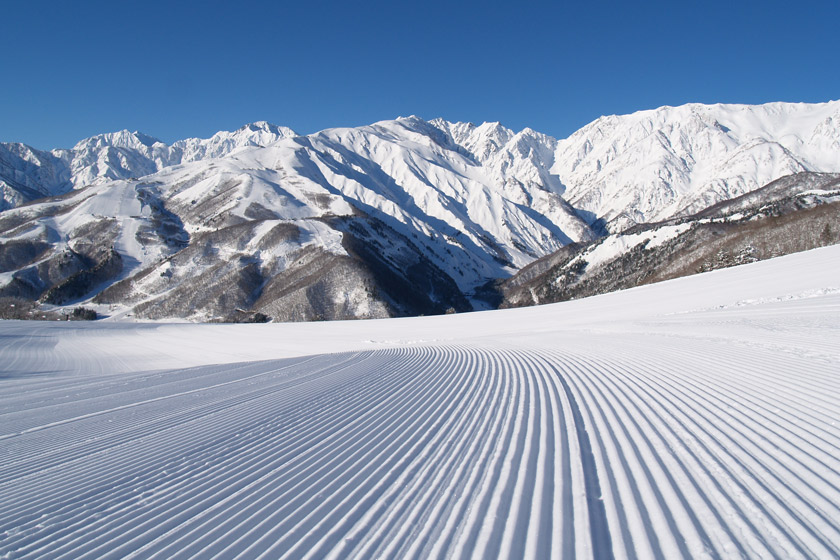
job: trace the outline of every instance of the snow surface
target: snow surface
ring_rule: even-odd
[[[681,223],[683,224],[667,225],[637,233],[611,235],[603,238],[590,247],[584,249],[572,262],[584,261],[587,267],[596,268],[624,254],[633,248],[645,242],[648,249],[653,249],[677,237],[691,228],[692,223]]]
[[[539,307],[438,317],[333,323],[242,325],[0,322],[0,558],[146,558],[549,557],[612,558],[742,557],[828,558],[840,553],[840,245],[591,298]]]

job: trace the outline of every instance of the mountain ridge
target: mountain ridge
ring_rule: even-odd
[[[293,130],[261,121],[244,125],[235,131],[219,131],[207,139],[191,138],[179,140],[169,145],[143,132],[124,130],[96,135],[79,141],[70,149],[39,150],[20,143],[0,143],[0,211],[46,196],[62,195],[71,190],[109,181],[146,176],[181,163],[223,157],[236,150],[245,147],[261,147],[282,138],[297,135]],[[50,175],[43,179],[33,176],[32,165],[50,170]],[[28,191],[16,188],[17,184],[25,186]]]
[[[105,306],[129,306],[154,318],[224,319],[243,309],[286,320],[332,319],[426,313],[493,307],[484,298],[487,281],[508,277],[532,262],[572,244],[583,244],[641,223],[681,217],[763,186],[789,172],[839,171],[840,101],[817,105],[721,106],[688,105],[599,119],[562,141],[527,128],[517,133],[497,123],[455,123],[409,116],[352,128],[334,128],[307,135],[261,121],[205,139],[188,139],[167,145],[143,133],[120,131],[83,140],[71,151],[40,152],[19,144],[0,144],[0,190],[39,199],[0,213],[0,246],[6,254],[0,272],[0,296],[68,302],[97,299]],[[217,294],[189,312],[190,281],[200,278],[206,294]],[[314,277],[313,270],[333,271],[330,282]],[[223,299],[222,293],[236,284],[239,296]],[[293,293],[279,286],[282,279],[300,287]]]
[[[737,176],[723,179],[733,183],[738,194],[786,174],[802,171],[834,171],[837,164],[835,154],[840,147],[840,100],[814,104],[773,102],[761,105],[689,103],[639,111],[626,115],[609,115],[598,118],[566,138],[559,140],[528,128],[515,132],[496,122],[481,123],[449,122],[439,118],[426,121],[414,116],[376,123],[399,122],[422,122],[427,130],[434,128],[478,162],[499,168],[509,165],[502,153],[537,148],[531,158],[537,168],[545,168],[531,174],[552,190],[562,195],[580,211],[611,222],[622,212],[636,213],[640,219],[663,219],[663,212],[679,212],[701,199],[703,205],[725,188],[719,184],[694,186],[707,188],[693,194],[685,183],[702,183],[710,173],[705,169],[699,169],[700,179],[692,178],[698,153],[715,147],[731,157],[756,158],[755,152],[769,160],[777,159],[776,166],[756,181],[737,182]],[[23,144],[0,143],[0,162],[8,159],[8,151],[28,152],[26,159],[37,166],[37,159],[59,159],[70,169],[58,169],[54,181],[20,181],[27,171],[0,164],[0,181],[23,184],[45,195],[61,194],[70,189],[107,180],[137,177],[185,162],[222,157],[239,148],[267,146],[279,139],[298,136],[293,130],[258,120],[233,131],[221,131],[206,139],[188,138],[168,145],[147,134],[125,130],[92,136],[77,143],[72,149],[37,150]],[[611,189],[640,190],[638,181],[628,184],[607,167],[629,150],[637,161],[618,160],[621,169],[655,168],[643,180],[658,184],[669,192],[655,209],[649,200],[638,209],[596,203],[605,197],[616,198],[617,193],[603,192]],[[25,197],[9,200],[10,185],[5,183],[0,208],[20,204]],[[640,140],[653,143],[643,155],[653,160],[639,165]],[[131,149],[142,152],[140,161],[132,161],[119,151]],[[338,130],[356,130],[364,127],[323,130],[305,137],[316,137]],[[593,145],[601,143],[600,149],[593,152]],[[679,195],[689,195],[687,200],[678,200]],[[509,147],[505,146],[513,139],[518,141]],[[721,174],[713,174],[720,184]]]
[[[817,104],[772,103],[761,105],[718,104],[708,105],[694,103],[637,112],[629,115],[601,117],[559,142],[557,164],[552,170],[570,187],[565,196],[576,207],[614,224],[610,231],[617,231],[634,223],[665,219],[669,216],[696,211],[725,198],[737,196],[786,175],[802,171],[817,172],[837,172],[840,140],[840,100]]]

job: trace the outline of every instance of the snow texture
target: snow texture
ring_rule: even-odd
[[[354,557],[649,558],[831,558],[840,552],[840,245],[557,305],[439,317],[328,323],[249,325],[0,322],[0,558],[350,558]]]

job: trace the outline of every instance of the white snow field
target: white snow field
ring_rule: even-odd
[[[542,307],[429,318],[309,324],[234,325],[0,322],[0,558],[614,558],[835,558],[840,556],[840,245],[602,296]]]

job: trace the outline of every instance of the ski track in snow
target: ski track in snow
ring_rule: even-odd
[[[618,558],[741,557],[827,558],[840,556],[840,298],[830,293],[821,297],[660,316],[617,333],[558,329],[532,338],[453,337],[452,341],[138,372],[103,357],[98,367],[77,368],[87,347],[57,355],[54,330],[17,323],[0,324],[1,355],[11,357],[0,369],[0,558],[489,558]]]

